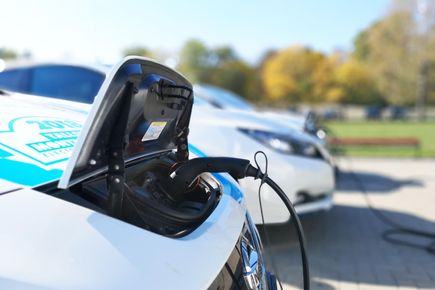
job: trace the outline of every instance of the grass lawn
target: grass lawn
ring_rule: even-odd
[[[428,122],[406,121],[361,121],[357,122],[353,121],[335,121],[333,122],[327,122],[324,124],[331,132],[335,137],[414,137],[419,139],[421,143],[421,157],[435,157],[435,121]],[[390,147],[350,147],[344,148],[345,153],[349,155],[360,156],[376,156],[399,157],[415,157],[415,151],[413,147]]]

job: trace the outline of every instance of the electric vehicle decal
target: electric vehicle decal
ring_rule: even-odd
[[[238,202],[240,203],[242,202],[244,198],[243,193],[240,189],[239,186],[235,180],[230,177],[225,177],[218,173],[214,173],[213,176],[223,185],[224,189],[224,194],[228,194],[229,195]],[[206,157],[207,155],[192,144],[189,144],[189,149],[190,153],[194,155],[194,157]]]
[[[82,125],[74,120],[50,117],[32,116],[23,116],[9,120],[7,130],[0,131],[0,177],[9,181],[29,186],[33,186],[51,181],[60,178],[65,164],[63,164],[69,157],[75,144],[77,137]]]

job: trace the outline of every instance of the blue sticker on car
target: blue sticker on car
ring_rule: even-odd
[[[0,131],[0,178],[13,182],[29,186],[37,185],[60,178],[63,171],[63,166],[60,166],[62,162],[66,161],[70,156],[74,146],[82,125],[76,121],[67,119],[36,116],[23,116],[9,121],[8,126],[8,130]]]

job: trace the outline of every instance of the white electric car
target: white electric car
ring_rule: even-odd
[[[227,175],[203,174],[196,187],[185,195],[174,197],[165,190],[164,178],[175,162],[184,160],[189,152],[184,133],[188,128],[191,105],[191,86],[186,79],[174,71],[148,59],[131,57],[124,60],[108,74],[90,110],[88,105],[69,101],[4,92],[0,95],[0,289],[23,289],[27,290],[60,289],[277,289],[274,279],[264,268],[261,245],[255,228],[246,210],[244,199],[236,183]]]
[[[248,159],[254,164],[254,156],[257,151],[263,151],[268,157],[268,175],[275,179],[281,186],[295,206],[298,213],[307,213],[316,211],[329,210],[333,203],[332,197],[335,185],[333,168],[328,151],[316,141],[315,137],[283,125],[270,119],[262,118],[261,114],[254,112],[222,110],[199,104],[202,100],[196,99],[191,118],[189,141],[208,156],[229,156]],[[286,222],[289,218],[289,214],[276,194],[267,186],[262,186],[262,205],[264,213],[265,223],[279,223]],[[240,184],[245,194],[249,210],[256,224],[262,223],[258,193],[259,181],[247,180],[240,180]],[[260,162],[263,157],[259,156]]]
[[[276,178],[288,194],[289,198],[294,202],[299,213],[306,213],[330,209],[332,205],[332,196],[334,188],[334,177],[331,157],[320,139],[305,132],[307,119],[300,116],[282,115],[275,113],[258,112],[249,104],[223,90],[212,87],[196,86],[194,112],[191,122],[191,142],[209,156],[228,156],[252,159],[257,149],[267,152],[270,162],[269,171],[271,176]],[[95,86],[100,86],[107,72],[108,67],[61,63],[26,63],[8,66],[6,70],[0,73],[0,87],[20,92],[70,100],[75,100],[89,104],[93,102]],[[279,200],[268,188],[263,186],[263,205],[266,223],[279,223],[289,220],[289,215]],[[246,193],[247,204],[256,223],[262,223],[258,197],[258,182],[248,181],[240,181]],[[223,107],[226,103],[235,104],[228,110],[213,109],[213,107]],[[213,95],[216,101],[208,101]],[[212,104],[220,100],[219,106]],[[81,98],[74,98],[75,93]]]

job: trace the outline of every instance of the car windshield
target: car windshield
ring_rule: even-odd
[[[0,88],[3,89],[17,92],[26,93],[27,88],[29,80],[29,75],[28,70],[22,69],[11,69],[9,70],[0,72]]]
[[[207,101],[212,105],[219,108],[226,109],[232,109],[252,111],[255,110],[255,107],[241,97],[229,91],[223,89],[208,85],[196,85],[195,88],[195,95]]]

